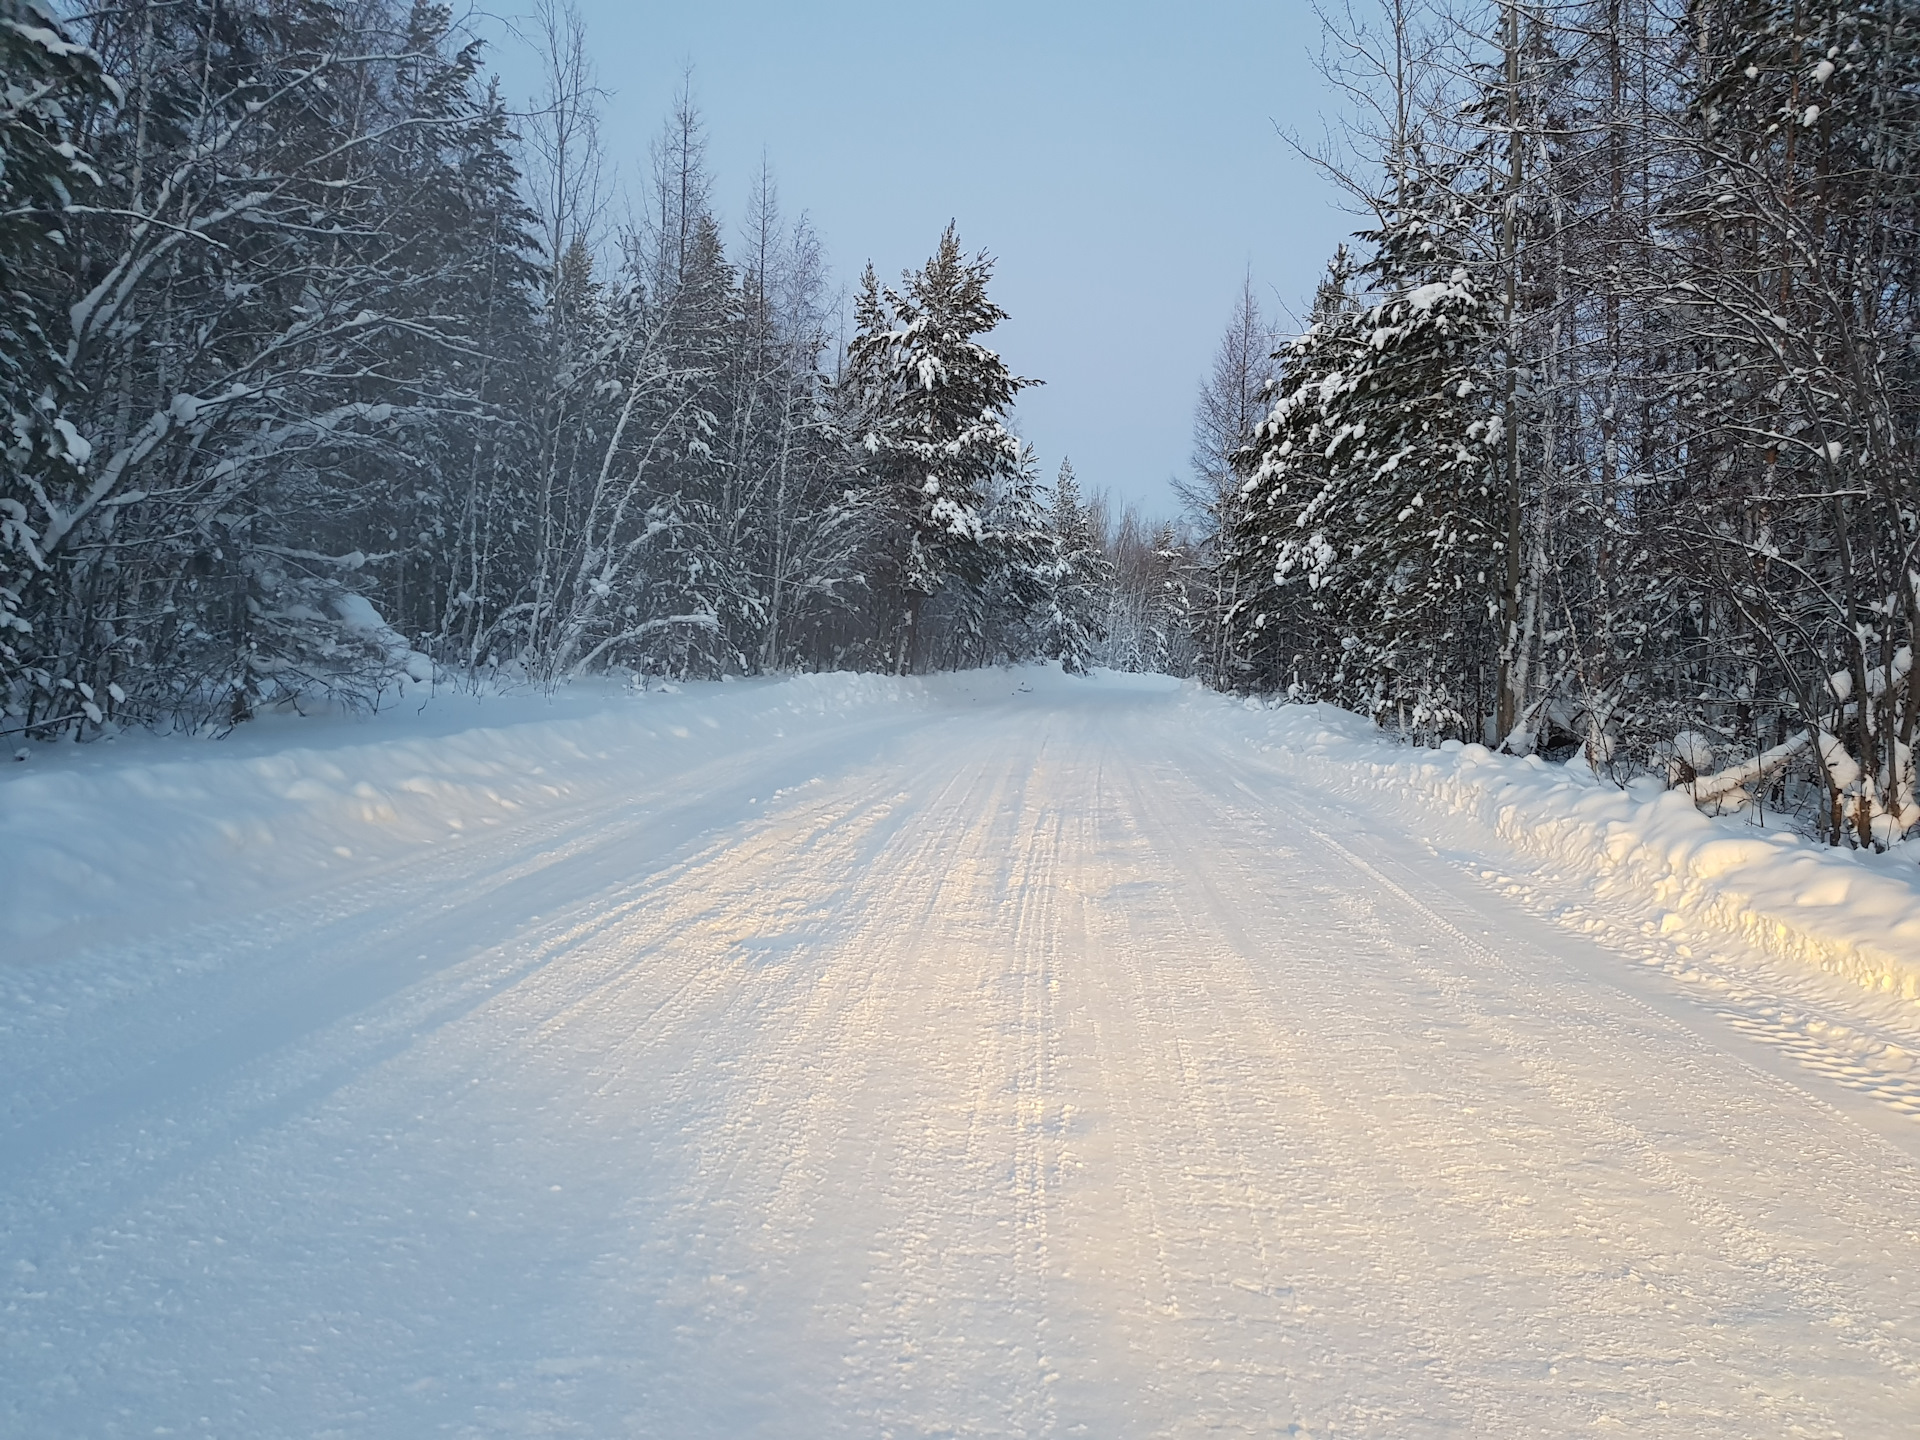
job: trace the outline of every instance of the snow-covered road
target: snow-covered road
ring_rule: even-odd
[[[0,1433],[10,1436],[1047,1436],[1902,1436],[1920,1433],[1920,1127],[1894,1077],[1871,1097],[1752,1039],[1739,1016],[1503,894],[1410,817],[1356,809],[1271,765],[1164,684],[1036,684],[995,674],[916,706],[878,707],[717,747],[688,768],[612,765],[599,783],[394,862],[218,912],[170,918],[11,968],[17,1006],[0,1041]]]

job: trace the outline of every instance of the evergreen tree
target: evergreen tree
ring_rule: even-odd
[[[952,571],[976,584],[986,571],[984,514],[994,483],[1017,467],[1020,449],[1005,420],[1018,391],[1033,383],[1014,376],[997,354],[977,340],[1007,316],[986,294],[993,263],[983,254],[967,260],[952,224],[924,268],[906,275],[901,291],[881,290],[868,267],[857,306],[857,330],[848,354],[849,380],[861,399],[863,448],[889,568],[887,583],[901,599],[893,668],[903,673],[912,660],[920,612]]]
[[[1246,504],[1236,543],[1263,571],[1249,588],[1254,596],[1301,589],[1315,624],[1297,639],[1318,692],[1377,715],[1392,713],[1420,734],[1477,733],[1477,707],[1461,682],[1489,656],[1500,569],[1493,452],[1500,424],[1487,410],[1489,317],[1456,238],[1457,219],[1440,193],[1409,203],[1367,236],[1376,253],[1364,270],[1380,300],[1365,309],[1330,309],[1289,356],[1278,402],[1243,456]],[[1281,615],[1248,605],[1240,643],[1247,651],[1271,650]]]
[[[47,567],[37,543],[35,491],[73,489],[91,449],[62,413],[71,388],[62,291],[73,240],[67,234],[75,204],[89,199],[102,178],[78,145],[80,112],[111,97],[96,54],[76,41],[54,15],[36,0],[0,0],[0,302],[0,485],[0,716],[20,705],[33,681],[21,671],[22,644],[34,627],[22,611],[26,585]],[[112,707],[112,697],[89,688],[68,694],[72,714]],[[54,685],[54,676],[41,669],[39,687]]]
[[[1020,663],[1044,654],[1046,619],[1052,612],[1058,576],[1057,543],[1039,478],[1038,458],[1030,446],[1023,446],[1019,466],[1000,483],[985,515],[989,567],[980,588],[983,598],[975,663]]]
[[[1088,505],[1081,495],[1070,460],[1063,459],[1052,493],[1048,516],[1053,540],[1053,580],[1043,636],[1043,654],[1058,661],[1068,674],[1086,674],[1105,631],[1114,570],[1094,529]]]

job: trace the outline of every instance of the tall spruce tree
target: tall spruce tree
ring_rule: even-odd
[[[861,400],[860,448],[864,451],[889,571],[884,581],[899,598],[892,667],[903,674],[913,661],[921,610],[952,572],[976,584],[986,571],[984,513],[997,480],[1015,471],[1020,445],[1006,424],[1018,391],[1036,382],[1016,378],[997,354],[978,341],[1008,316],[986,294],[994,263],[983,253],[967,259],[951,223],[923,269],[905,275],[902,290],[880,289],[869,266],[858,302],[857,331],[848,351],[848,377]]]
[[[1086,674],[1105,634],[1114,569],[1094,529],[1089,505],[1082,496],[1070,460],[1063,459],[1050,496],[1049,519],[1054,548],[1053,577],[1043,639],[1043,654],[1057,660],[1068,674]]]
[[[1491,641],[1489,622],[1500,570],[1492,448],[1499,438],[1499,421],[1487,411],[1489,315],[1457,240],[1458,216],[1438,187],[1417,192],[1366,238],[1376,251],[1363,271],[1380,299],[1366,308],[1331,309],[1291,353],[1276,405],[1240,459],[1246,478],[1238,544],[1261,567],[1252,594],[1299,591],[1314,621],[1305,635],[1281,636],[1283,616],[1256,603],[1243,607],[1241,647],[1251,652],[1297,644],[1318,693],[1377,715],[1393,714],[1418,734],[1477,734],[1479,707],[1463,677],[1477,676]]]

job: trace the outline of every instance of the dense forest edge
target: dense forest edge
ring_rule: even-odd
[[[14,747],[141,726],[218,733],[274,706],[375,705],[401,683],[549,685],[584,675],[687,678],[835,668],[902,674],[1033,660],[1187,675],[1234,694],[1340,704],[1417,744],[1473,743],[1626,781],[1652,773],[1710,810],[1782,819],[1838,845],[1888,850],[1915,828],[1920,410],[1920,21],[1897,0],[1618,0],[1433,7],[1397,0],[1323,16],[1336,141],[1308,149],[1364,217],[1293,326],[1270,321],[1250,277],[1200,391],[1183,516],[1150,522],[1041,469],[1011,423],[1024,379],[993,348],[992,262],[949,226],[918,270],[837,290],[819,240],[762,171],[739,225],[723,225],[690,91],[665,118],[642,194],[610,194],[585,31],[565,7],[536,13],[543,93],[516,112],[447,7],[376,0],[140,0],[90,11],[0,0],[0,388],[0,730]]]

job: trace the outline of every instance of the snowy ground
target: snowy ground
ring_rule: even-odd
[[[0,1432],[10,1436],[878,1436],[1045,1435],[1904,1436],[1920,1414],[1920,1010],[1902,992],[1901,873],[1785,856],[1806,887],[1767,903],[1815,918],[1745,926],[1713,880],[1774,856],[1695,863],[1724,827],[1681,838],[1596,791],[1557,800],[1534,771],[1458,753],[1418,766],[1301,712],[1250,711],[1162,682],[996,673],[930,683],[825,678],[567,701],[438,701],[418,715],[263,727],[224,745],[143,742],[30,760],[0,781]],[[1579,823],[1611,861],[1583,864]]]

